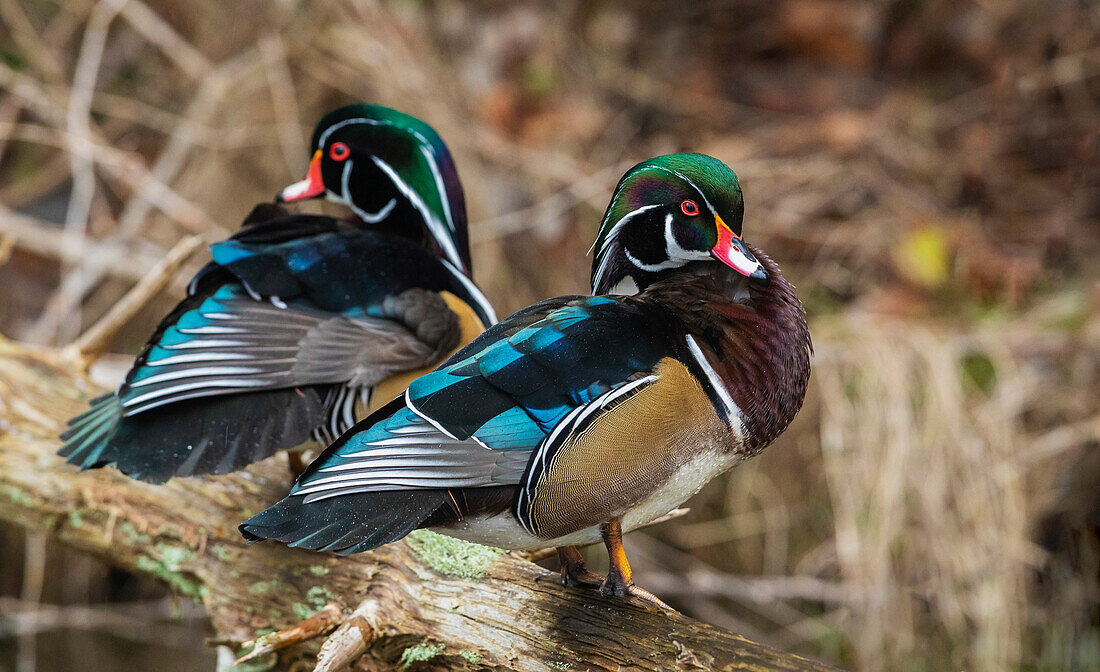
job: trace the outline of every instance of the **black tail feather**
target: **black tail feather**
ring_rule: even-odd
[[[194,399],[160,407],[152,411],[114,420],[108,436],[106,429],[102,430],[96,443],[77,437],[65,437],[69,442],[61,454],[86,469],[112,464],[129,477],[158,484],[176,476],[229,473],[270,456],[280,450],[293,448],[309,440],[311,431],[323,420],[322,392],[312,388],[278,390]],[[80,447],[84,445],[95,447],[94,455],[86,449],[75,451],[70,446]],[[95,419],[89,416],[77,429]]]
[[[418,527],[448,501],[445,490],[395,490],[351,494],[306,502],[303,496],[289,496],[241,524],[239,530],[250,543],[272,538],[294,547],[347,554],[362,552],[399,540]]]

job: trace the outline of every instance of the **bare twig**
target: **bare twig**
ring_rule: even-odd
[[[0,267],[4,266],[10,258],[12,252],[15,247],[17,240],[16,236],[10,233],[4,232],[0,232]]]
[[[272,96],[273,108],[277,122],[277,129],[282,150],[289,172],[293,174],[300,169],[305,143],[300,125],[297,99],[283,44],[277,34],[272,34],[261,40],[258,46],[263,59],[267,81]]]
[[[202,239],[196,235],[182,240],[136,285],[97,322],[76,340],[67,350],[71,354],[87,365],[98,354],[104,351],[121,329],[154,297],[168,285],[191,254],[201,247]]]
[[[27,250],[48,258],[60,259],[63,237],[63,233],[58,227],[0,206],[0,234],[12,236],[16,247]],[[155,246],[150,243],[134,246],[128,246],[112,240],[104,240],[91,243],[87,251],[90,256],[99,257],[126,258],[128,263],[113,266],[105,271],[113,276],[139,281],[158,261],[163,250],[154,255]]]
[[[471,226],[471,242],[477,244],[498,238],[536,226],[547,218],[561,215],[582,202],[593,204],[598,208],[602,208],[608,192],[631,162],[627,161],[611,165],[593,174],[586,176],[567,185],[559,191],[530,206],[476,223]]]
[[[53,83],[60,83],[64,81],[65,73],[52,50],[42,48],[41,39],[27,15],[22,4],[14,0],[0,0],[0,16],[8,27],[11,37],[19,48],[21,54],[43,78]]]
[[[93,10],[85,29],[84,38],[77,61],[69,103],[66,126],[70,139],[70,158],[73,183],[64,225],[65,235],[62,251],[63,272],[80,277],[81,270],[76,261],[82,249],[91,205],[95,192],[95,178],[89,117],[92,100],[109,28],[125,0],[102,0]],[[54,302],[55,309],[45,311],[30,332],[32,338],[41,341],[53,339],[61,328],[65,330],[60,335],[67,340],[72,330],[79,328],[79,320],[65,320],[61,318],[78,308],[81,297],[62,285]]]
[[[198,79],[206,75],[211,70],[211,63],[193,44],[180,35],[169,23],[149,8],[145,3],[138,0],[130,0],[122,6],[121,14],[133,28],[151,43],[159,47],[162,53],[187,75],[193,79]]]
[[[25,537],[25,544],[23,568],[23,582],[20,600],[24,603],[37,606],[41,601],[45,575],[47,536],[40,532],[28,532]],[[24,633],[17,640],[17,672],[36,672],[36,643],[33,634]]]
[[[251,650],[236,660],[236,664],[240,664],[258,657],[301,642],[318,637],[332,630],[344,620],[344,615],[340,606],[334,603],[329,603],[312,615],[287,629],[264,635],[254,640],[242,643],[241,648]]]

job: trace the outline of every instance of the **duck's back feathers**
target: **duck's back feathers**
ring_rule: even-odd
[[[456,277],[443,261],[409,241],[358,230],[327,217],[284,215],[275,208],[252,216],[278,215],[274,220],[252,222],[228,240],[212,245],[213,260],[193,279],[186,298],[159,325],[116,394],[98,401],[90,412],[72,422],[60,454],[84,469],[114,463],[131,476],[159,482],[171,476],[229,472],[276,452],[302,444],[310,434],[330,439],[355,423],[355,407],[363,405],[373,385],[400,372],[421,369],[438,361],[458,345],[463,329],[448,300],[471,306],[480,318],[489,319],[469,284]]]
[[[289,499],[241,525],[246,536],[268,538],[291,525],[303,537],[309,532],[309,520],[323,520],[327,536],[342,528],[350,538],[376,538],[359,518],[333,519],[308,513],[315,504],[328,511],[332,500],[352,499],[372,493],[371,506],[384,506],[387,492],[425,491],[443,493],[456,521],[471,512],[470,494],[494,488],[510,487],[509,494],[521,493],[513,502],[527,502],[534,496],[563,446],[576,446],[575,439],[604,417],[622,412],[618,404],[657,380],[660,361],[685,355],[685,347],[668,325],[664,311],[627,297],[562,297],[537,304],[496,325],[433,372],[413,382],[403,399],[398,399],[357,425],[326,450],[298,481]],[[639,446],[622,446],[623,453],[643,463],[649,454]],[[447,516],[416,509],[439,525]],[[528,507],[522,503],[516,513],[527,519]],[[411,529],[429,519],[405,520]],[[306,523],[290,520],[306,514]],[[580,476],[571,472],[562,478],[574,479]],[[690,378],[683,364],[676,364]]]

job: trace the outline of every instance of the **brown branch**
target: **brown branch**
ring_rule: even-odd
[[[418,661],[431,659],[431,669],[550,671],[555,670],[827,670],[826,666],[763,646],[726,631],[632,600],[599,598],[594,592],[562,588],[556,574],[515,557],[424,532],[372,552],[349,557],[312,553],[267,543],[248,547],[237,534],[236,523],[284,495],[290,484],[284,458],[276,457],[237,475],[175,480],[161,487],[128,480],[110,468],[80,473],[53,455],[64,419],[82,410],[96,389],[53,350],[27,348],[0,339],[0,519],[51,535],[125,569],[158,577],[178,593],[201,603],[210,615],[219,640],[246,656],[245,641],[271,650],[258,657],[283,671],[306,660],[323,670],[337,670],[352,662],[355,669],[418,669]],[[280,631],[265,638],[257,631],[270,628]],[[337,627],[323,644],[319,634]]]

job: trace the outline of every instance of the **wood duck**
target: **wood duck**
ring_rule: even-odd
[[[412,382],[408,390],[343,435],[309,466],[286,498],[240,525],[248,540],[275,539],[297,547],[348,554],[368,550],[424,527],[508,550],[558,546],[565,584],[600,585],[600,593],[656,598],[634,585],[620,536],[663,515],[694,495],[712,478],[763,449],[785,429],[801,406],[809,377],[811,344],[803,307],[774,262],[742,240],[743,199],[736,174],[722,162],[702,154],[677,154],[650,159],[629,170],[618,184],[594,244],[592,286],[597,297],[566,296],[535,303],[493,326],[431,373]],[[611,569],[603,582],[585,569],[577,546],[602,540],[608,548]]]
[[[373,408],[371,399],[384,403],[496,321],[491,305],[471,280],[465,206],[459,178],[450,153],[434,130],[419,120],[386,107],[358,104],[337,109],[321,119],[312,139],[314,151],[306,179],[284,189],[276,200],[288,202],[324,196],[348,206],[356,215],[345,219],[290,213],[275,204],[258,205],[235,236],[211,246],[213,259],[191,280],[185,299],[161,322],[117,391],[94,400],[89,411],[71,420],[59,454],[85,470],[113,463],[128,476],[158,484],[174,476],[227,473],[313,438],[325,446]]]

